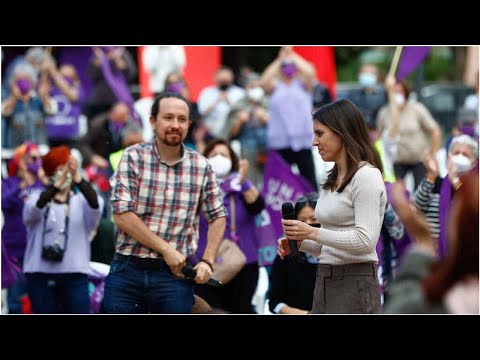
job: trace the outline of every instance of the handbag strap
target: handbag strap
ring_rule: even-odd
[[[236,226],[235,221],[236,223],[235,208],[235,201],[233,193],[231,193],[229,197],[230,199],[230,210],[231,214],[230,225],[230,231],[232,235],[232,238],[236,233]]]

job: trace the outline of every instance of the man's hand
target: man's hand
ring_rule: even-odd
[[[196,283],[203,284],[207,282],[210,278],[212,274],[212,271],[209,265],[202,261],[200,261],[194,268],[196,271],[196,275],[195,279],[194,279]]]
[[[184,278],[184,276],[181,271],[181,270],[186,264],[186,257],[182,254],[168,245],[168,250],[162,253],[163,256],[166,263],[169,267],[174,275],[178,277]]]

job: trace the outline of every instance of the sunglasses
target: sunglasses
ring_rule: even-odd
[[[39,156],[35,155],[28,155],[28,157],[34,161],[34,162],[38,160],[41,160],[41,156],[37,155]]]

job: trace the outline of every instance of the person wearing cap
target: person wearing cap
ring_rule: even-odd
[[[88,182],[83,179],[78,169],[78,161],[72,156],[67,146],[53,147],[42,159],[42,166],[46,174],[50,179],[48,187],[43,191],[31,195],[25,204],[23,212],[23,220],[27,230],[27,244],[23,269],[26,279],[28,292],[34,313],[90,313],[88,286],[88,276],[90,256],[90,242],[93,233],[97,228],[104,204],[103,198],[99,196]],[[73,193],[73,184],[79,191]]]
[[[2,180],[1,186],[2,192],[2,201],[1,206],[4,217],[4,225],[2,229],[2,242],[7,250],[11,261],[19,267],[22,267],[27,239],[25,227],[22,220],[22,214],[24,203],[31,193],[37,190],[43,190],[45,187],[41,179],[46,182],[44,173],[41,167],[41,158],[39,150],[37,146],[30,142],[26,142],[15,149],[14,153],[8,164],[8,178]],[[9,309],[9,313],[21,313],[21,304],[20,299],[26,292],[25,282],[23,276],[19,275],[16,282],[9,287],[7,300]]]

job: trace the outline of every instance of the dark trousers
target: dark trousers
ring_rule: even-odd
[[[373,314],[381,312],[380,289],[377,272],[377,265],[373,263],[353,263],[355,264],[337,265],[333,265],[319,264],[317,268],[317,275],[311,314],[353,314],[357,313],[362,314]]]
[[[71,314],[86,314],[90,313],[90,308],[88,288],[88,278],[87,274],[77,273],[55,274],[39,273],[26,273],[26,278],[28,293],[31,301],[33,314],[56,314],[60,313]]]
[[[147,259],[134,256],[126,256],[115,253],[110,266],[110,271],[105,280],[105,285],[103,303],[103,311],[107,313],[130,313],[143,314],[147,313],[166,314],[191,313],[194,300],[193,293],[193,282],[187,279],[175,277],[166,263],[161,259]]]
[[[202,298],[213,308],[221,309],[233,314],[255,314],[251,301],[256,289],[258,280],[259,272],[258,263],[251,263],[253,264],[248,264],[228,283],[220,287],[215,287],[205,284],[199,285],[197,284],[195,288],[195,293]]]
[[[288,149],[283,149],[275,150],[290,164],[295,164],[297,165],[301,175],[307,179],[312,185],[315,191],[318,191],[318,187],[316,177],[312,151],[309,149],[304,149],[299,151],[295,151]]]
[[[395,176],[397,180],[404,178],[408,172],[412,172],[414,179],[414,188],[415,190],[421,181],[425,176],[425,167],[422,162],[418,162],[413,164],[394,163],[394,168]]]

